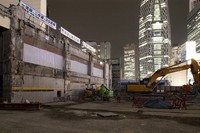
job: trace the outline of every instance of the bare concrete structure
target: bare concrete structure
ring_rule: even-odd
[[[1,24],[0,33],[0,97],[1,101],[18,102],[24,101],[26,99],[32,102],[52,102],[57,97],[64,97],[68,95],[72,98],[75,99],[79,98],[83,89],[85,89],[85,84],[98,84],[96,85],[104,84],[109,87],[110,83],[110,65],[95,57],[92,54],[83,52],[80,48],[76,47],[76,45],[80,45],[60,33],[59,30],[41,30],[36,24],[26,17],[27,13],[19,6],[12,6],[9,8],[0,5],[0,16],[4,19],[10,21],[10,25],[6,27]]]

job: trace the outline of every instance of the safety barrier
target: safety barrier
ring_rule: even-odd
[[[173,108],[182,109],[187,109],[186,104],[186,100],[183,98],[177,98],[173,100]]]

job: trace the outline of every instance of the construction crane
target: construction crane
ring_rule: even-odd
[[[200,67],[195,59],[191,59],[191,63],[192,64],[188,65],[179,66],[179,64],[177,64],[167,67],[157,70],[151,77],[150,75],[148,82],[145,84],[128,84],[127,87],[127,92],[131,92],[144,93],[150,93],[154,91],[154,90],[157,86],[159,82],[155,83],[157,84],[153,84],[157,79],[157,78],[161,77],[161,79],[168,74],[184,70],[191,69],[191,72],[193,76],[194,80],[193,87],[199,90],[200,90]]]

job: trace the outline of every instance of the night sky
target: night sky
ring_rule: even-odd
[[[120,57],[123,56],[123,46],[129,43],[133,43],[138,44],[138,27],[140,4],[140,0],[47,0],[48,2],[49,18],[55,21],[58,25],[62,26],[76,36],[85,41],[95,41],[98,43],[103,41],[107,41],[111,42],[112,48],[112,58]],[[172,45],[183,44],[187,38],[186,33],[186,27],[187,17],[189,5],[188,6],[189,0],[168,0],[169,4],[170,19],[171,25],[171,31]]]

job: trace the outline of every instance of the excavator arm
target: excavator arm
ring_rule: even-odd
[[[149,82],[147,83],[147,87],[150,87],[153,82],[156,81],[157,78],[159,77],[163,77],[167,75],[168,74],[180,71],[189,69],[190,67],[191,69],[191,71],[196,85],[197,84],[200,88],[200,67],[197,62],[196,60],[192,59],[191,60],[191,64],[189,65],[177,66],[180,64],[178,64],[164,68],[161,69],[157,71],[149,78]],[[154,89],[156,86],[153,88]]]
[[[191,72],[193,76],[195,84],[200,88],[200,67],[196,61],[197,60],[191,60]]]
[[[164,68],[161,69],[157,71],[151,76],[146,84],[128,84],[127,87],[127,92],[136,92],[140,93],[153,92],[154,88],[158,85],[159,82],[155,83],[157,84],[151,84],[154,83],[157,79],[157,78],[161,77],[161,79],[168,74],[184,70],[191,69],[192,74],[194,79],[194,86],[198,88],[200,91],[200,67],[197,62],[196,60],[192,59],[191,58],[191,63],[190,65],[186,65],[180,66],[180,64],[175,64],[175,65]]]
[[[166,76],[168,74],[173,73],[179,71],[186,70],[190,68],[190,65],[183,65],[185,66],[173,67],[168,67],[157,70],[149,79],[149,82],[147,83],[147,87],[151,87],[150,86],[154,81],[156,81],[157,78]]]

